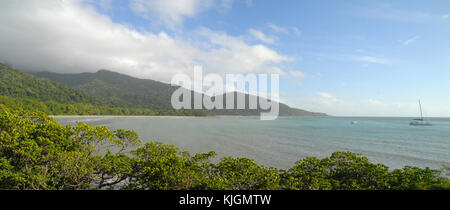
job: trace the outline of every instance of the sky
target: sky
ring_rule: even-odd
[[[107,69],[141,78],[169,82],[175,73],[192,73],[194,65],[202,65],[205,73],[280,73],[280,100],[290,106],[337,116],[415,116],[419,115],[418,100],[422,100],[425,117],[450,117],[450,2],[446,0],[391,0],[348,0],[344,1],[322,0],[310,1],[292,0],[71,0],[1,0],[0,5],[0,61],[28,71],[50,71],[63,73],[94,72],[100,69]]]

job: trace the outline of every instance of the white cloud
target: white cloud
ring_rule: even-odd
[[[246,5],[248,8],[253,6],[253,0],[246,0]]]
[[[268,22],[268,27],[273,31],[277,33],[287,34],[292,33],[297,36],[299,36],[301,35],[301,31],[296,27],[294,26],[289,28],[289,29],[275,24],[269,23]]]
[[[227,12],[227,11],[232,9],[233,5],[233,0],[222,0],[221,5],[221,10],[219,11],[223,12]]]
[[[114,4],[113,0],[81,0],[91,4],[99,6],[100,8],[106,11],[111,11],[113,8],[113,2]]]
[[[432,21],[436,20],[437,16],[423,11],[413,10],[407,10],[394,7],[388,4],[382,4],[384,5],[375,6],[364,8],[357,8],[355,12],[359,15],[364,17],[376,19],[404,22],[424,22],[432,20]]]
[[[274,31],[278,33],[287,33],[289,32],[288,29],[285,28],[274,24],[269,23],[268,26]]]
[[[287,103],[307,110],[323,112],[333,116],[373,116],[414,117],[418,115],[418,107],[417,102],[413,101],[406,102],[392,101],[388,101],[376,99],[352,99],[338,98],[329,93],[323,92],[318,94],[318,96],[311,98],[302,98],[296,97],[286,98]],[[440,116],[450,116],[450,110],[440,107],[441,103],[434,106],[430,103],[427,107],[428,112],[425,112],[427,117]]]
[[[346,61],[344,62],[353,61],[361,62],[367,64],[373,63],[376,64],[392,64],[390,63],[398,62],[399,60],[395,58],[388,58],[380,56],[367,55],[355,54],[335,54],[317,53],[313,53],[310,55],[313,55],[317,60],[321,62],[325,60],[340,61]]]
[[[450,17],[450,13],[448,14],[442,15],[441,18],[444,19],[449,19]]]
[[[377,105],[385,105],[385,103],[381,101],[374,99],[369,99],[366,101],[370,104]]]
[[[8,0],[0,2],[0,61],[10,63],[21,69],[38,71],[45,70],[59,72],[93,72],[99,69],[107,69],[143,78],[148,78],[168,82],[175,73],[190,73],[194,64],[204,65],[205,71],[220,72],[283,72],[277,65],[291,59],[263,45],[250,45],[242,38],[204,28],[192,33],[187,32],[180,36],[165,33],[139,32],[127,26],[112,22],[110,18],[97,12],[94,8],[88,7],[81,1],[51,0],[37,0],[23,1]],[[202,42],[191,41],[198,39]]]
[[[403,45],[406,46],[407,46],[414,42],[421,37],[417,36],[415,36],[407,40],[402,42]]]
[[[381,58],[372,56],[352,56],[351,58],[356,61],[371,63],[384,64],[389,64],[390,62],[390,60],[385,58]]]
[[[233,0],[131,0],[130,5],[131,9],[135,12],[143,17],[151,19],[157,18],[165,24],[166,24],[170,27],[174,27],[182,24],[185,19],[196,16],[198,14],[214,7],[216,7],[222,12],[226,11],[232,8]]]
[[[288,96],[284,97],[285,102],[295,107],[299,107],[310,111],[323,112],[333,116],[356,116],[395,117],[408,117],[412,119],[420,115],[418,105],[416,99],[405,99],[401,101],[383,98],[364,98],[358,99],[354,95],[347,97],[342,97],[344,96],[337,97],[330,93],[326,92],[322,92],[310,97],[292,96]],[[427,99],[426,104],[423,108],[424,117],[446,117],[450,116],[449,104],[440,100],[435,101]]]
[[[301,78],[305,77],[305,74],[303,72],[299,71],[290,71],[289,73],[294,77]]]
[[[248,31],[252,37],[256,38],[256,39],[266,43],[272,44],[273,43],[278,39],[275,37],[265,35],[263,32],[253,29],[249,29]]]
[[[319,100],[323,102],[324,103],[329,105],[334,103],[339,102],[339,99],[332,95],[332,94],[325,92],[320,92],[318,93],[319,99]]]
[[[296,27],[295,26],[290,28],[292,29],[292,30],[296,36],[300,36],[301,35],[301,31]]]
[[[291,58],[281,55],[274,51],[263,45],[248,45],[243,38],[230,36],[223,32],[216,32],[206,28],[203,28],[197,33],[213,45],[205,49],[203,55],[205,61],[211,68],[224,71],[233,72],[257,72],[276,73],[285,74],[282,70],[274,64],[277,64],[283,62],[291,61]]]

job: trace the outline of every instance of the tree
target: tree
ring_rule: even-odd
[[[211,178],[209,184],[209,188],[213,189],[228,190],[260,190],[279,189],[280,178],[278,169],[271,167],[270,168],[259,165],[251,159],[245,158],[239,158],[225,157],[219,163],[212,166]]]
[[[102,168],[102,164],[109,156],[100,156],[98,145],[113,145],[122,146],[126,144],[139,144],[136,132],[121,130],[114,132],[102,126],[96,127],[81,123],[73,127],[69,126],[63,127],[53,119],[40,112],[32,112],[20,110],[16,111],[9,110],[4,105],[0,105],[0,189],[87,189],[93,187],[92,183],[99,181],[98,172]]]
[[[202,181],[204,173],[205,172],[202,167],[202,163],[215,155],[214,152],[203,154],[199,154],[192,157],[188,152],[182,151],[172,145],[166,145],[161,143],[149,142],[143,147],[139,148],[131,153],[135,156],[134,163],[134,170],[125,189],[144,189],[148,190],[201,189],[205,187]]]
[[[355,153],[347,152],[334,152],[331,156],[320,159],[313,157],[306,158],[297,162],[295,166],[282,174],[282,185],[284,189],[305,190],[386,190],[390,189],[397,190],[424,189],[448,189],[449,180],[439,176],[439,171],[426,168],[422,169],[408,166],[403,169],[397,169],[390,172],[387,166],[380,164],[374,164],[369,162],[367,158]]]

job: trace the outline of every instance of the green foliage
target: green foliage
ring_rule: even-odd
[[[98,175],[98,179],[95,185],[96,189],[116,189],[123,185],[123,182],[127,181],[134,173],[135,161],[130,157],[122,153],[114,154],[108,151],[102,159],[97,168],[96,174]]]
[[[145,100],[140,102],[135,100],[141,100],[141,95],[134,95],[133,91],[125,88],[126,84],[118,83],[116,89],[105,89],[109,93],[103,97],[88,91],[101,92],[100,90],[90,86],[85,89],[80,91],[49,80],[45,78],[40,78],[32,75],[12,68],[7,65],[0,63],[0,104],[3,104],[12,109],[21,109],[33,111],[38,110],[47,114],[58,115],[160,115],[183,116],[206,116],[207,114],[200,110],[176,110],[169,108],[168,103],[163,106],[157,106],[161,103],[150,105],[152,101],[160,101],[153,93],[145,97]],[[109,99],[115,101],[119,98],[113,94],[117,93],[124,94],[126,89],[133,96],[121,98],[119,103],[109,101]],[[159,83],[155,82],[155,86],[145,86],[150,94],[161,90]],[[68,83],[77,81],[77,78],[69,78]],[[170,95],[165,94],[166,96],[170,102]],[[124,83],[133,84],[130,80]],[[111,82],[116,82],[115,76]],[[92,81],[87,78],[83,77],[87,81]],[[127,101],[126,104],[121,102]],[[92,96],[87,95],[92,93]]]
[[[403,190],[426,189],[449,189],[449,180],[439,176],[440,171],[427,168],[423,169],[415,167],[406,166],[405,168],[395,170],[390,172],[387,166],[380,164],[374,164],[369,162],[367,158],[354,153],[346,152],[334,152],[331,156],[320,159],[313,157],[306,158],[297,162],[295,166],[282,174],[282,184],[285,189],[306,190]]]
[[[98,172],[107,157],[99,155],[99,149],[95,145],[104,144],[121,145],[139,143],[136,132],[112,132],[103,126],[95,127],[81,123],[73,127],[69,126],[63,127],[53,119],[40,112],[32,112],[20,110],[13,111],[0,104],[0,189],[87,189],[92,188],[92,184],[99,179]]]
[[[283,176],[286,177],[284,185],[288,189],[315,190],[329,190],[333,189],[346,190],[354,189],[383,190],[389,188],[387,181],[388,173],[388,167],[381,164],[371,164],[366,157],[362,157],[354,153],[336,152],[329,157],[321,159],[313,157],[306,158],[297,162],[295,166],[287,171]]]
[[[193,189],[198,188],[197,184],[199,183],[200,177],[198,171],[199,169],[197,161],[192,160],[188,152],[183,152],[171,145],[165,145],[161,143],[155,143],[151,142],[131,153],[137,157],[135,160],[136,167],[135,168],[135,172],[130,178],[130,182],[126,189],[139,189],[162,190],[185,189]]]
[[[157,109],[133,107],[114,107],[103,105],[79,104],[81,103],[71,104],[64,104],[51,101],[49,102],[45,102],[37,100],[29,99],[16,98],[12,98],[4,96],[0,96],[0,103],[12,109],[21,109],[25,110],[32,111],[38,110],[50,115],[128,115],[151,116],[207,116],[206,113],[199,110],[181,110],[161,109]]]
[[[246,158],[235,158],[227,157],[222,159],[222,161],[212,166],[211,182],[209,184],[210,189],[231,190],[260,190],[279,189],[280,176],[279,175],[279,170],[275,168],[269,168],[261,166],[254,162],[254,160]]]
[[[434,189],[449,189],[450,184],[449,180],[447,180],[441,177],[435,176],[441,172],[438,171],[429,169],[429,168],[422,169],[417,167],[406,166],[401,170],[397,169],[392,172],[390,178],[389,183],[392,188],[396,190],[407,189],[419,190]]]
[[[172,94],[177,88],[167,84],[152,80],[140,79],[135,78],[125,75],[105,70],[101,70],[95,73],[67,74],[60,74],[48,72],[38,72],[33,74],[39,77],[50,79],[52,81],[83,92],[104,102],[109,106],[118,107],[135,107],[158,108],[167,108],[171,107],[171,98]]]
[[[55,101],[55,102],[71,104],[76,103],[101,104],[98,100],[84,93],[50,81],[51,80],[36,77],[30,74],[16,70],[4,64],[0,63],[0,95],[5,96],[21,98],[34,99],[45,101]]]
[[[142,190],[179,190],[183,189],[194,190],[210,189],[215,190],[275,190],[279,189],[304,190],[407,190],[450,189],[450,180],[440,175],[441,171],[411,167],[389,171],[387,166],[370,163],[367,158],[351,152],[335,152],[329,157],[321,158],[309,157],[298,161],[292,168],[285,170],[262,166],[247,158],[238,158],[226,157],[213,164],[210,159],[216,156],[214,152],[192,155],[188,152],[180,150],[172,145],[150,142],[136,149],[140,142],[137,132],[120,129],[112,131],[103,126],[94,127],[81,122],[76,126],[62,126],[53,119],[41,112],[33,112],[22,110],[12,110],[0,104],[0,189],[119,189]]]

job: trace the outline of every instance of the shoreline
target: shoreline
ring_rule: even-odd
[[[141,115],[48,115],[49,117],[56,118],[205,118],[209,116],[161,116]]]
[[[49,117],[56,118],[258,118],[261,116],[257,115],[253,116],[243,115],[225,115],[203,116],[171,116],[169,115],[165,116],[143,115],[48,115]],[[304,117],[332,117],[330,116],[278,116],[278,118],[285,118]]]
[[[201,116],[183,116],[163,115],[165,116],[159,115],[157,116],[153,115],[48,115],[49,117],[56,118],[258,118],[261,116],[257,115],[221,115]],[[351,118],[355,119],[370,118],[397,118],[408,119],[412,119],[415,117],[406,117],[376,116],[372,117],[364,116],[332,116],[278,116],[278,118],[299,118],[303,117],[326,118]],[[428,117],[428,119],[450,119],[450,117]]]

